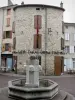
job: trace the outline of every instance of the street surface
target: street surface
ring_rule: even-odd
[[[47,76],[49,77],[45,76],[47,77],[43,77],[46,78],[50,79],[58,83],[61,90],[63,90],[73,95],[74,97],[75,95],[75,76],[69,77],[57,77],[59,76],[55,77],[51,77]],[[22,77],[17,77],[9,76],[5,75],[7,76],[3,75],[0,75],[0,91],[7,88],[8,84],[8,81],[11,80],[20,78]],[[1,95],[0,94],[0,96],[1,96]]]
[[[54,78],[49,78],[52,80],[58,83],[61,90],[63,90],[71,94],[75,97],[75,76],[73,77],[66,77]]]

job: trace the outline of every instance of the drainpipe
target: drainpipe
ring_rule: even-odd
[[[45,51],[47,50],[47,8],[45,8]],[[46,67],[47,65],[46,62],[47,64],[46,58],[47,56],[45,52],[45,75],[46,75],[46,69],[47,71]]]
[[[4,21],[4,9],[2,9],[3,16],[1,17],[3,17],[2,20],[2,28],[1,41],[1,49],[0,62],[2,68],[2,45],[3,47],[2,43],[3,44],[2,40],[3,38],[3,34],[5,33],[3,33]]]

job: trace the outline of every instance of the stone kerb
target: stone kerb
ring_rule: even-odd
[[[8,82],[8,89],[9,93],[8,91],[10,97],[19,97],[25,99],[31,99],[44,98],[48,98],[52,99],[57,93],[58,95],[58,84],[57,83],[50,80],[49,79],[49,84],[51,84],[47,87],[43,87],[33,88],[29,88],[25,87],[17,86],[16,85],[18,81],[21,82],[23,80],[24,82],[24,79],[18,79],[16,80],[12,81],[14,80]],[[21,93],[20,94],[20,92],[21,92]]]

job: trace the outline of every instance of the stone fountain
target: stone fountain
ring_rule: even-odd
[[[26,99],[30,100],[30,99],[34,100],[39,99],[37,100],[43,99],[47,100],[48,98],[51,99],[56,95],[58,94],[58,85],[57,83],[47,79],[40,79],[39,76],[39,71],[43,69],[42,68],[39,64],[39,61],[37,59],[33,59],[29,61],[29,64],[27,64],[26,69],[26,78],[13,80],[8,82],[8,91],[9,97],[16,99],[17,98],[21,100],[23,99],[24,100],[28,100]]]

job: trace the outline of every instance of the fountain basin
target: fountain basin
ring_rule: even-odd
[[[31,86],[33,87],[29,86],[25,86],[25,82],[26,82],[25,78],[23,79],[19,79],[13,80],[8,82],[8,91],[9,97],[16,98],[21,99],[19,100],[25,99],[23,100],[29,99],[27,100],[31,99],[34,100],[35,99],[39,99],[37,100],[42,99],[47,99],[47,98],[51,99],[56,95],[58,94],[58,84],[55,82],[51,80],[45,79],[40,79],[39,82],[39,87],[35,87]]]

